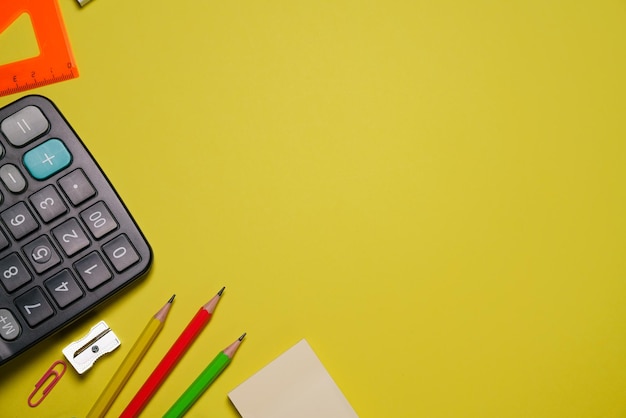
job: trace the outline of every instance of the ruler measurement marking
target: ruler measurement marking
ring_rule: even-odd
[[[18,61],[0,66],[0,96],[12,94],[58,82],[78,77],[78,73],[71,50],[59,6],[56,0],[13,0],[0,17],[0,27],[9,27],[11,23],[24,13],[29,15],[34,33],[40,50],[39,56]]]

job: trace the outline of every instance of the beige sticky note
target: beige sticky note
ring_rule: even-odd
[[[258,372],[230,392],[228,396],[243,418],[359,418],[309,345],[307,341],[303,339]]]

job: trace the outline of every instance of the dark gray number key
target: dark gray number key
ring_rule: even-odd
[[[8,292],[12,292],[33,279],[18,255],[16,253],[12,253],[0,260],[0,279]]]
[[[111,273],[98,253],[94,252],[82,258],[74,264],[74,267],[88,288],[92,290],[104,283],[112,278],[112,274]]]
[[[125,235],[120,235],[103,246],[103,250],[107,257],[111,262],[117,271],[120,272],[124,271],[132,265],[139,261],[139,256],[133,246]]]
[[[60,308],[64,308],[83,296],[83,292],[76,281],[68,270],[64,269],[45,282],[45,286]]]
[[[52,244],[47,236],[40,236],[35,240],[24,246],[23,251],[26,256],[37,273],[41,273],[53,267],[61,262],[61,258],[52,245]]]
[[[27,207],[24,202],[19,202],[1,213],[0,216],[15,239],[20,239],[34,231],[39,227],[39,225],[30,211]]]
[[[42,219],[47,223],[66,213],[67,208],[54,186],[49,185],[30,196],[30,201],[33,206]]]
[[[41,290],[37,286],[15,300],[15,304],[22,315],[31,327],[33,327],[41,323],[53,315],[54,311]]]
[[[76,219],[71,218],[52,230],[54,236],[67,256],[71,256],[90,245],[90,241]]]
[[[101,201],[83,211],[80,215],[92,234],[97,239],[99,239],[118,228],[118,224],[104,203]]]

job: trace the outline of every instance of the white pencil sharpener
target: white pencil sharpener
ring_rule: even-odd
[[[86,336],[70,344],[62,350],[66,358],[79,374],[82,374],[93,366],[97,359],[114,350],[121,345],[120,340],[103,320],[98,323],[94,326]]]

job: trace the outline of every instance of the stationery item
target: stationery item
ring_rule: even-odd
[[[230,392],[228,396],[243,418],[320,418],[358,418],[357,414],[350,405],[309,345],[307,341],[303,339],[265,367]]]
[[[57,359],[44,374],[40,380],[35,384],[35,388],[26,401],[30,407],[36,407],[45,399],[53,388],[54,388],[65,372],[67,367],[63,361]],[[50,381],[44,388],[43,385],[50,380]],[[39,399],[33,400],[37,395]],[[39,396],[39,392],[42,387],[41,393]]]
[[[87,418],[98,417],[104,417],[118,395],[161,330],[162,329],[175,296],[174,294],[169,300],[150,320],[143,331],[98,399],[88,414]]]
[[[6,64],[0,66],[0,96],[12,94],[45,85],[78,77],[78,70],[72,53],[59,6],[56,0],[11,0],[3,3],[0,18],[0,32],[4,31],[20,16],[24,13],[29,14],[40,52],[38,56]]]
[[[225,288],[224,287],[208,302],[202,306],[186,327],[142,386],[129,403],[120,416],[120,418],[136,417],[142,411],[175,366],[211,319],[214,311]]]
[[[120,341],[114,333],[103,320],[94,326],[86,336],[70,344],[62,350],[62,352],[78,373],[82,374],[91,368],[96,361],[102,356],[111,352],[120,346]]]
[[[29,95],[0,108],[0,365],[9,361],[115,295],[147,273],[152,262],[152,253],[148,243],[126,207],[98,164],[64,117],[51,101],[41,96]]]
[[[212,383],[230,363],[246,334],[244,333],[241,337],[234,342],[217,355],[213,360],[179,398],[166,413],[163,418],[169,418],[182,417],[197,400],[208,388]]]

